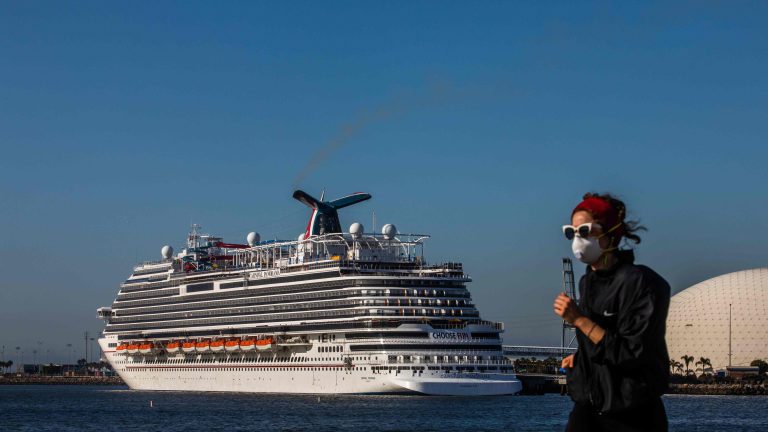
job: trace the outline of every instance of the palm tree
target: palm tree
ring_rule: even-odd
[[[699,357],[699,361],[696,362],[696,365],[702,367],[696,368],[697,371],[701,371],[702,375],[707,374],[712,372],[712,361],[709,359],[705,357]]]
[[[678,361],[674,361],[674,369],[678,374],[682,375],[683,371],[683,365],[682,363]]]
[[[680,358],[682,359],[685,365],[685,371],[686,375],[690,375],[692,372],[689,366],[694,360],[694,356],[685,355]]]
[[[750,364],[750,366],[755,366],[759,368],[759,373],[760,375],[764,375],[768,369],[768,362],[765,361],[760,359],[755,359],[757,360],[753,360]]]

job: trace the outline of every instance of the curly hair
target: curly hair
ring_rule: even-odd
[[[608,202],[618,211],[619,216],[619,220],[622,224],[623,230],[623,236],[627,241],[631,241],[637,244],[641,243],[641,239],[637,232],[642,231],[647,231],[646,227],[640,224],[640,220],[625,220],[626,214],[626,207],[625,203],[616,197],[608,193],[601,194],[593,192],[589,192],[583,195],[584,200],[594,197],[595,198],[599,198]]]

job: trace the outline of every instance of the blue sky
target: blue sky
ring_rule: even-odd
[[[637,251],[638,260],[662,273],[677,291],[718,274],[766,265],[768,134],[768,4],[761,2],[552,3],[514,2],[231,2],[215,5],[201,2],[61,3],[5,2],[0,13],[0,226],[5,227],[0,248],[0,345],[44,352],[53,360],[66,359],[66,342],[82,346],[82,331],[101,329],[94,309],[110,303],[135,261],[158,258],[162,244],[181,246],[191,221],[234,242],[253,229],[266,238],[295,238],[305,225],[309,210],[289,197],[295,185],[315,194],[324,188],[330,198],[361,190],[374,195],[370,202],[342,211],[343,226],[359,220],[369,228],[373,210],[378,224],[395,223],[402,232],[427,232],[433,235],[425,250],[432,261],[461,260],[474,280],[471,291],[485,318],[507,322],[506,343],[559,344],[559,324],[550,306],[561,285],[560,258],[571,253],[559,230],[584,192],[593,190],[617,193],[649,229]]]

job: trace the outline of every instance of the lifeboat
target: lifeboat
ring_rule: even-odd
[[[195,351],[203,353],[204,352],[208,352],[211,350],[210,343],[209,341],[203,341],[195,344]]]
[[[165,348],[168,353],[173,354],[179,352],[181,348],[181,343],[177,341],[175,341],[167,344]]]
[[[236,351],[240,349],[240,341],[238,340],[231,340],[226,342],[225,341],[224,347],[225,345],[225,350],[228,352],[232,352]]]
[[[149,354],[153,352],[154,350],[154,344],[150,342],[148,343],[144,343],[139,345],[139,352],[142,354]]]
[[[210,350],[214,352],[219,352],[223,351],[225,346],[225,342],[222,340],[216,340],[218,341],[211,342],[210,345]]]
[[[123,352],[127,349],[128,345],[129,344],[124,343],[117,346],[116,350],[118,353],[122,353]]]
[[[195,342],[191,342],[187,341],[189,342],[183,342],[182,345],[182,351],[186,353],[191,353],[195,351]]]
[[[240,349],[244,351],[252,351],[252,350],[256,349],[256,340],[254,339],[248,339],[240,342],[239,345]]]
[[[129,354],[135,354],[139,352],[139,345],[134,343],[135,344],[129,344],[126,349]]]
[[[268,350],[272,348],[273,344],[273,340],[270,336],[266,338],[262,339],[256,341],[256,348],[260,350]]]

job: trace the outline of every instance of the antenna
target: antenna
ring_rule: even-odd
[[[573,267],[572,262],[570,258],[562,258],[562,265],[563,290],[569,297],[578,303],[578,299],[575,287]],[[565,348],[571,348],[576,339],[576,335],[575,328],[564,320],[563,319],[562,336],[561,341],[562,355],[565,356]],[[566,345],[566,332],[573,332],[570,342]]]
[[[195,248],[199,247],[199,239],[200,235],[198,230],[202,227],[194,222],[190,228],[190,233],[189,231],[187,243],[188,248]]]

